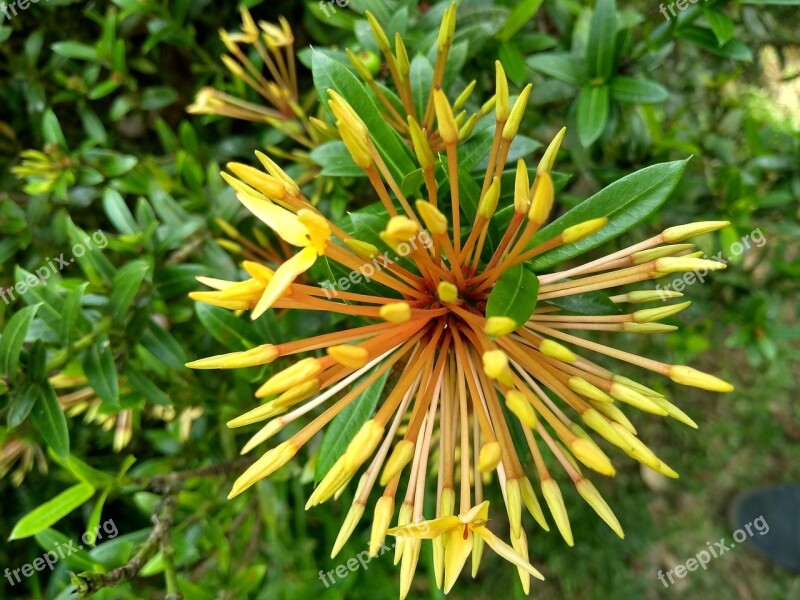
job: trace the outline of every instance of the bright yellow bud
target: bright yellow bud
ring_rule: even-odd
[[[486,375],[506,386],[512,386],[513,382],[511,370],[508,363],[508,359],[506,355],[503,351],[498,349],[484,352],[482,356],[483,368]]]
[[[442,302],[453,303],[458,299],[458,288],[452,283],[445,281],[441,281],[437,286],[437,296]]]
[[[533,429],[537,428],[538,418],[536,413],[530,402],[525,395],[517,390],[510,390],[506,395],[506,404],[510,411],[524,424]]]
[[[537,167],[537,176],[547,172],[548,173],[551,171],[561,144],[566,132],[566,128],[564,126],[556,135],[548,146]]]
[[[527,167],[523,159],[518,159],[517,164],[515,178],[514,209],[516,214],[523,214],[528,212],[531,196],[529,179]]]
[[[333,358],[338,363],[353,369],[357,369],[366,365],[369,359],[369,355],[367,349],[361,346],[343,345],[330,346],[327,350],[327,354]]]
[[[478,468],[480,472],[485,473],[493,471],[500,462],[502,456],[500,444],[496,441],[486,443],[481,447],[479,455]]]
[[[379,311],[380,317],[387,321],[398,324],[406,322],[411,319],[411,310],[409,304],[405,302],[395,302],[381,306]]]
[[[554,187],[550,174],[547,172],[537,176],[534,185],[533,193],[528,214],[528,219],[537,225],[541,225],[545,223],[552,209],[554,198]]]
[[[496,103],[495,107],[496,115],[496,120],[500,123],[504,123],[508,118],[510,113],[508,84],[505,72],[499,60],[495,62],[496,70]]]
[[[436,235],[446,234],[448,230],[448,224],[447,217],[436,207],[424,200],[417,200],[415,205],[427,229],[431,234]]]
[[[730,392],[735,388],[730,384],[714,376],[702,372],[687,366],[674,365],[670,367],[668,376],[677,383],[716,392]]]
[[[729,221],[706,221],[671,227],[663,231],[661,235],[666,242],[678,242],[694,236],[699,235],[721,229],[731,224]]]
[[[608,219],[604,217],[586,221],[565,229],[562,233],[562,239],[565,244],[576,242],[589,236],[598,231],[608,223]]]
[[[515,102],[513,107],[510,112],[508,119],[503,128],[502,133],[502,138],[508,141],[513,140],[517,133],[532,89],[532,84],[528,84],[522,91]]]
[[[261,398],[271,395],[283,392],[306,381],[311,378],[315,377],[322,369],[319,359],[313,358],[307,358],[299,361],[293,365],[277,373],[268,379],[256,392],[256,397]]]
[[[573,546],[574,542],[570,524],[567,512],[560,489],[555,481],[551,478],[547,478],[541,482],[541,487],[544,498],[559,531],[566,542],[569,546]]]
[[[511,333],[520,327],[513,319],[505,316],[493,316],[487,318],[484,330],[489,336],[502,336]]]
[[[240,368],[267,364],[273,361],[279,354],[278,348],[271,344],[265,344],[246,351],[230,353],[201,359],[187,363],[186,366],[195,369],[217,369]]]
[[[565,346],[553,340],[545,339],[540,344],[539,349],[543,354],[564,362],[573,362],[577,360],[577,356]]]
[[[479,202],[478,213],[484,218],[489,219],[492,217],[496,209],[498,203],[500,192],[500,181],[498,177],[494,177],[491,184],[484,195]]]
[[[458,127],[455,121],[451,107],[444,93],[439,89],[434,89],[434,106],[438,124],[438,130],[443,141],[447,144],[456,144],[459,139]]]

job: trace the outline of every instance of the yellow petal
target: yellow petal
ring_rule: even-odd
[[[453,515],[449,515],[439,518],[409,523],[406,525],[390,528],[386,533],[404,539],[431,539],[444,534],[456,528],[463,531],[463,524],[457,516]]]
[[[447,534],[444,556],[444,569],[445,573],[444,584],[444,594],[449,593],[456,581],[463,568],[466,561],[473,549],[472,534],[467,527],[460,530],[453,530]]]
[[[262,295],[251,314],[251,319],[255,320],[270,308],[280,298],[299,275],[307,270],[313,265],[317,258],[316,250],[312,247],[306,247],[297,254],[279,266],[270,282],[266,286]]]
[[[310,233],[306,226],[302,224],[294,213],[273,203],[244,192],[238,192],[237,197],[247,209],[272,229],[280,237],[289,244],[302,247],[307,246],[310,242]]]
[[[523,569],[531,575],[541,580],[544,580],[544,576],[510,546],[501,540],[485,527],[474,528],[473,532],[478,535],[500,556],[518,567]]]

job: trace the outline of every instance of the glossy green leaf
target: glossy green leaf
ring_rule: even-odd
[[[509,317],[516,322],[519,326],[523,325],[532,315],[536,305],[538,296],[539,282],[537,275],[523,264],[518,264],[505,271],[495,284],[489,295],[486,306],[486,317],[501,316]]]
[[[412,95],[417,115],[424,115],[432,85],[433,75],[433,68],[429,60],[424,55],[417,55],[411,61],[409,77],[412,91]]]
[[[154,322],[151,322],[149,326],[142,336],[141,343],[149,352],[168,367],[175,370],[184,371],[186,370],[185,364],[187,360],[184,350],[171,333]]]
[[[248,314],[238,318],[229,310],[197,302],[195,306],[195,311],[201,323],[212,336],[230,350],[235,351],[247,350],[263,342],[254,335]]]
[[[46,529],[76,509],[88,500],[95,493],[95,488],[86,483],[79,483],[69,488],[25,515],[15,526],[9,536],[8,540],[22,539],[32,536]]]
[[[618,77],[613,79],[610,86],[611,94],[612,99],[619,102],[641,104],[659,103],[668,99],[669,95],[668,90],[659,84],[649,80],[626,77]]]
[[[372,415],[384,389],[390,370],[387,370],[339,413],[327,426],[317,456],[315,471],[315,477],[317,481],[321,480],[327,473],[333,465],[345,452],[349,443],[357,433],[361,427]],[[372,373],[368,372],[354,383],[349,389],[354,389]]]
[[[605,128],[608,118],[610,100],[609,87],[605,86],[596,87],[588,86],[582,89],[578,100],[577,111],[577,128],[580,141],[584,147],[588,147],[598,139]]]
[[[529,261],[528,265],[537,272],[542,272],[546,269],[617,237],[646,219],[663,205],[677,185],[689,159],[652,165],[628,175],[604,188],[539,231],[529,244],[529,248],[548,240],[562,232],[566,228],[591,219],[605,217],[609,219],[608,224],[596,233],[580,241],[551,250]]]
[[[498,47],[498,56],[509,80],[518,86],[524,85],[526,78],[526,67],[525,60],[523,55],[517,46],[510,42],[505,42]]]
[[[414,170],[416,166],[412,160],[410,151],[397,134],[387,123],[364,86],[356,76],[343,65],[315,50],[312,54],[312,70],[315,86],[323,104],[327,106],[327,89],[333,89],[345,99],[364,122],[368,129],[374,143],[395,179],[400,182],[406,174]]]
[[[91,61],[96,61],[98,58],[97,50],[94,46],[72,41],[65,41],[52,44],[51,49],[57,55],[72,59]]]
[[[82,353],[81,360],[84,371],[89,383],[99,398],[108,403],[115,404],[119,403],[119,391],[118,378],[114,359],[108,339],[104,336],[97,339],[95,343]]]
[[[41,437],[59,458],[67,459],[69,455],[70,443],[66,417],[57,399],[55,391],[49,383],[43,383],[39,388],[39,399],[36,403],[31,413],[31,421],[38,431]]]
[[[614,69],[614,60],[616,44],[616,5],[615,0],[597,0],[592,17],[586,52],[590,74],[595,77],[609,78]]]
[[[44,552],[52,552],[60,546],[64,548],[70,548],[70,543],[75,544],[74,540],[51,528],[48,528],[35,534],[34,538]],[[84,548],[74,551],[64,552],[64,558],[59,560],[63,560],[66,564],[77,572],[86,571],[101,571],[102,567],[97,563],[90,559]]]
[[[38,304],[22,308],[9,319],[0,338],[0,373],[7,375],[11,380],[16,379],[20,356],[27,332],[40,306]]]

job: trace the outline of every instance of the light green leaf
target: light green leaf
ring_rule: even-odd
[[[432,84],[433,74],[433,68],[429,60],[424,55],[417,55],[412,59],[410,67],[410,75],[409,75],[413,99],[417,115],[423,115],[426,107]]]
[[[704,15],[712,31],[717,39],[719,47],[721,47],[731,40],[734,32],[734,24],[731,18],[725,14],[715,10],[703,7],[703,11]]]
[[[501,30],[497,33],[495,37],[502,42],[510,40],[514,34],[531,21],[544,0],[522,0],[513,8]]]
[[[511,318],[519,326],[523,325],[532,315],[536,305],[538,296],[539,282],[537,275],[523,264],[518,264],[504,272],[493,287],[486,304],[486,317],[503,316]]]
[[[324,143],[310,151],[310,158],[322,167],[321,175],[333,177],[364,177],[365,173],[361,168],[357,166],[343,142],[337,140]]]
[[[69,488],[52,499],[46,502],[24,516],[14,527],[9,537],[9,541],[17,539],[23,539],[34,535],[46,529],[67,515],[87,501],[95,493],[95,488],[86,483],[79,483]]]

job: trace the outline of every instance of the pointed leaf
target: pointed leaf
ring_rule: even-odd
[[[9,537],[9,541],[17,539],[23,539],[34,535],[46,529],[67,515],[87,501],[95,493],[95,488],[86,483],[79,483],[69,488],[25,515],[14,527]]]

